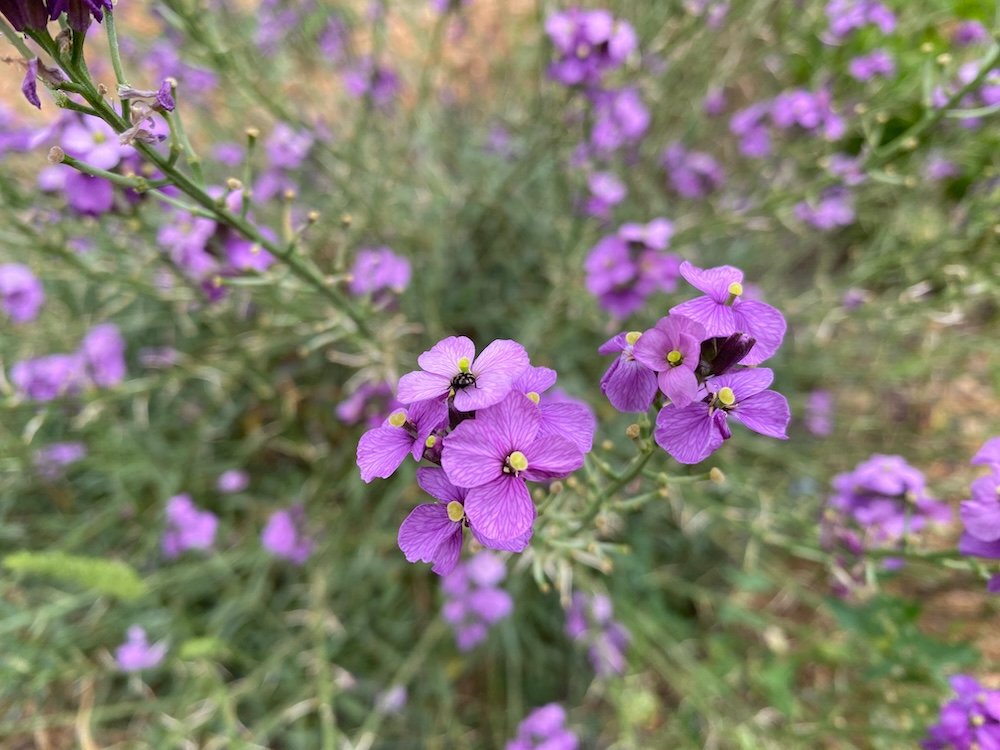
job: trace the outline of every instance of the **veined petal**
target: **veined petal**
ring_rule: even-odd
[[[453,571],[459,560],[463,543],[463,535],[461,529],[459,525],[456,532],[450,536],[446,537],[434,555],[434,564],[431,571],[441,576],[447,575]]]
[[[728,299],[729,295],[728,286],[734,282],[741,283],[743,279],[743,272],[737,268],[726,265],[705,269],[699,268],[687,261],[681,263],[679,271],[681,276],[697,289],[701,291],[718,303],[725,303]],[[712,334],[708,335],[723,335],[721,334]]]
[[[624,358],[615,361],[602,379],[601,387],[614,407],[623,412],[645,412],[651,405],[657,390],[656,374],[637,361]]]
[[[532,392],[540,394],[547,390],[554,385],[557,379],[557,374],[555,370],[545,367],[541,367],[529,366],[517,379],[513,384],[513,388],[523,393],[527,393]]]
[[[442,397],[447,393],[450,387],[450,378],[424,371],[413,371],[402,376],[397,387],[397,400],[404,404],[408,404]]]
[[[448,479],[444,470],[437,467],[422,467],[417,469],[416,478],[419,486],[429,495],[446,504],[451,501],[464,502],[466,490],[454,486]]]
[[[995,497],[985,501],[975,500],[963,501],[960,505],[960,516],[967,532],[978,539],[987,542],[994,542],[1000,539],[1000,504]]]
[[[660,389],[677,408],[683,408],[694,401],[699,393],[699,387],[697,379],[693,371],[683,367],[677,367],[668,369],[658,374],[658,384]]]
[[[472,533],[476,540],[485,547],[496,550],[520,553],[527,547],[533,534],[531,529],[519,536],[509,540],[500,541],[491,539],[479,533],[477,529],[470,525]]]
[[[574,442],[564,437],[542,434],[534,443],[524,449],[528,462],[528,467],[523,475],[533,481],[544,481],[565,477],[578,469],[584,464],[584,454]]]
[[[471,339],[464,336],[451,336],[440,341],[429,350],[422,353],[417,360],[420,367],[426,371],[444,377],[449,381],[459,373],[459,360],[464,357],[471,363],[475,357],[475,346]]]
[[[442,452],[442,466],[449,481],[457,487],[466,488],[483,485],[502,477],[503,462],[510,451],[505,452],[502,447],[502,436],[498,435],[492,424],[478,416],[474,419],[462,421],[444,440]]]
[[[437,563],[442,545],[452,537],[457,536],[460,544],[462,523],[450,521],[445,504],[437,503],[420,505],[414,508],[401,525],[398,534],[398,543],[406,558],[411,563],[419,561],[430,563]]]
[[[733,390],[737,404],[767,389],[773,381],[773,371],[767,368],[751,368],[753,369],[740,370],[716,377],[709,381],[709,389],[715,394],[724,387],[728,387]]]
[[[634,359],[652,371],[659,372],[671,368],[665,357],[674,347],[674,341],[675,337],[659,327],[655,327],[645,331],[634,345],[632,351]]]
[[[502,475],[490,483],[470,489],[466,499],[465,508],[470,524],[484,537],[501,542],[509,541],[520,537],[530,530],[536,514],[535,508],[523,478],[506,475]]]
[[[665,405],[658,413],[654,435],[657,444],[680,463],[695,464],[705,459],[722,445],[723,437],[714,423],[707,404],[698,401],[680,410],[672,404]]]
[[[602,355],[608,355],[622,352],[627,345],[626,337],[626,333],[620,333],[605,341],[598,349],[598,353]]]
[[[357,449],[357,461],[363,481],[370,483],[375,477],[388,478],[398,468],[412,448],[413,440],[404,428],[387,425],[369,430],[361,437]]]
[[[457,390],[454,397],[454,403],[455,409],[461,412],[475,412],[495,405],[504,399],[511,391],[511,386],[502,382],[498,383],[495,379],[487,378],[478,380],[476,384]]]
[[[472,363],[471,368],[472,373],[476,376],[478,388],[510,388],[516,378],[520,376],[529,366],[528,354],[522,345],[514,341],[501,339],[491,342]]]
[[[1000,559],[1000,541],[995,541],[989,542],[981,540],[967,532],[962,534],[958,546],[958,550],[962,555],[982,557],[992,559]]]
[[[420,461],[423,455],[427,438],[435,431],[447,425],[448,413],[447,400],[439,398],[422,401],[410,405],[408,409],[408,419],[417,427],[417,435],[412,448],[413,460]]]
[[[475,421],[482,420],[490,425],[491,434],[495,436],[494,444],[504,457],[514,450],[522,450],[536,438],[541,425],[541,417],[536,404],[524,394],[516,391],[509,393],[503,401],[489,408],[477,413]]]
[[[742,361],[743,364],[752,365],[760,364],[774,355],[782,343],[787,327],[785,319],[781,312],[766,303],[753,300],[740,300],[734,307],[736,318],[741,329],[757,340],[756,344]]]
[[[540,434],[562,437],[571,441],[584,453],[588,453],[592,449],[593,439],[596,429],[596,419],[592,411],[584,404],[567,401],[565,402],[543,402],[539,407],[541,418],[541,425]]]
[[[763,391],[739,402],[737,406],[730,414],[750,429],[760,434],[779,439],[787,439],[786,430],[791,417],[789,405],[785,397],[774,391]]]
[[[975,465],[1000,465],[1000,436],[996,436],[986,441],[970,462]]]
[[[690,318],[704,327],[708,337],[725,336],[738,332],[748,333],[742,330],[732,307],[722,303],[717,302],[709,296],[702,296],[682,303],[670,309],[671,315],[678,315]]]

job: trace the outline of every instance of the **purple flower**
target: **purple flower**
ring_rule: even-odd
[[[996,466],[1000,465],[1000,435],[987,440],[973,458],[970,463],[976,465]]]
[[[892,77],[895,72],[895,65],[893,57],[886,50],[878,49],[866,55],[852,59],[848,65],[848,72],[855,79],[861,81],[868,81],[875,77]]]
[[[270,166],[290,170],[298,168],[305,159],[315,140],[313,135],[306,130],[298,131],[285,123],[279,121],[265,143],[265,149]]]
[[[300,505],[296,505],[291,508],[274,512],[270,517],[261,534],[261,545],[272,555],[301,566],[311,554],[314,546],[313,541],[305,535],[304,529],[305,521],[304,508]]]
[[[984,465],[990,467],[990,474],[976,479],[971,484],[971,499],[961,503],[960,516],[964,526],[964,532],[957,547],[962,554],[993,559],[1000,559],[1000,436],[989,439],[971,460],[972,465]]]
[[[371,57],[365,57],[360,59],[354,67],[344,72],[343,77],[345,89],[356,98],[369,98],[375,106],[384,111],[391,109],[400,92],[401,84],[396,72],[387,67],[376,64]]]
[[[54,481],[62,476],[64,468],[85,458],[87,454],[86,446],[79,442],[63,442],[48,445],[36,451],[33,458],[34,465],[40,476],[49,481]]]
[[[926,179],[935,182],[941,181],[959,175],[960,171],[956,164],[942,155],[940,152],[933,151],[929,153],[923,172]]]
[[[818,229],[825,231],[829,231],[842,226],[848,226],[854,222],[855,216],[852,194],[844,188],[831,188],[826,190],[814,206],[805,201],[800,202],[795,205],[794,210],[796,217]]]
[[[445,595],[445,602],[442,608],[443,619],[451,625],[455,632],[458,649],[468,651],[486,638],[490,626],[508,616],[513,609],[513,600],[499,585],[507,575],[503,561],[490,552],[484,551],[477,554],[464,563],[458,565],[442,579],[442,589]]]
[[[740,137],[740,151],[746,156],[753,158],[761,158],[770,154],[771,150],[770,136],[765,123],[765,119],[770,112],[771,102],[764,101],[753,104],[733,114],[729,124],[730,132]]]
[[[62,12],[66,13],[70,27],[79,32],[85,32],[90,25],[91,17],[99,23],[103,20],[103,12],[112,12],[112,0],[47,0],[50,12],[50,19],[56,20]]]
[[[637,37],[631,25],[623,21],[616,21],[608,10],[589,10],[573,8],[566,11],[553,13],[545,20],[545,30],[556,51],[556,60],[549,66],[549,77],[567,86],[598,86],[605,72],[618,68],[637,47]]]
[[[52,354],[34,359],[21,361],[14,364],[11,370],[11,380],[16,391],[29,400],[45,402],[79,391],[85,382],[85,377],[82,359],[78,354]]]
[[[344,423],[350,425],[357,424],[363,421],[370,427],[378,427],[394,410],[403,405],[395,399],[394,392],[391,384],[387,382],[376,383],[364,382],[353,393],[337,405],[335,411],[337,417]]]
[[[990,34],[986,27],[977,21],[973,20],[961,22],[954,30],[952,34],[952,42],[957,46],[967,46],[986,42],[990,40]]]
[[[166,644],[162,642],[150,645],[147,640],[146,632],[141,626],[133,625],[127,630],[127,640],[116,649],[116,660],[120,669],[127,672],[135,672],[156,667],[163,661],[167,648]]]
[[[446,401],[440,397],[415,402],[392,413],[381,425],[366,432],[359,442],[357,449],[357,462],[363,480],[369,484],[375,477],[386,478],[392,475],[409,453],[418,463],[427,449],[433,447],[438,438],[433,434],[447,424],[448,408]]]
[[[790,419],[790,410],[786,398],[774,391],[766,390],[773,380],[773,372],[766,368],[754,368],[716,377],[706,383],[707,394],[704,399],[679,409],[673,404],[665,405],[658,414],[654,434],[657,444],[680,463],[691,464],[699,463],[710,455],[732,436],[727,422],[730,416],[754,432],[778,439],[787,439],[786,429]]]
[[[119,384],[124,380],[126,369],[124,357],[125,343],[116,325],[108,323],[96,326],[87,333],[80,346],[80,353],[88,376],[95,385],[101,388],[108,388]]]
[[[375,295],[377,299],[385,299],[388,293],[401,294],[409,284],[411,276],[411,266],[406,258],[393,252],[390,248],[383,246],[372,248],[362,248],[357,253],[350,274],[350,291],[354,296]]]
[[[238,469],[229,469],[220,474],[216,482],[216,488],[220,493],[229,494],[241,492],[249,486],[249,474],[245,471]]]
[[[598,91],[594,96],[594,123],[590,138],[591,145],[598,153],[606,155],[616,151],[624,146],[638,144],[647,130],[651,121],[650,114],[636,88],[624,88],[617,90]]]
[[[833,394],[826,390],[814,390],[807,396],[806,413],[806,427],[811,434],[818,437],[828,437],[833,431],[833,417],[834,403]]]
[[[603,355],[619,354],[601,378],[601,389],[615,408],[623,412],[644,412],[650,407],[657,392],[657,374],[636,360],[634,353],[634,345],[640,340],[641,332],[633,331],[614,336],[599,347],[598,352]]]
[[[571,605],[566,614],[566,632],[573,640],[587,645],[590,662],[596,674],[602,677],[623,673],[625,669],[625,653],[631,640],[628,630],[620,623],[614,620],[611,601],[605,594],[589,594],[579,591],[573,594]]]
[[[965,675],[956,675],[948,680],[958,697],[942,706],[939,722],[928,729],[928,737],[922,743],[923,750],[994,750],[1000,747],[1000,691],[988,690],[973,678]]]
[[[37,315],[40,308],[45,300],[45,296],[42,284],[27,266],[16,263],[0,264],[0,306],[14,323],[24,323],[32,321]]]
[[[720,164],[709,154],[698,151],[688,151],[679,143],[673,143],[663,152],[662,163],[672,187],[683,198],[700,199],[721,188],[725,183],[725,174]]]
[[[591,452],[596,425],[596,418],[590,408],[584,403],[564,395],[545,393],[556,383],[557,375],[555,371],[544,367],[530,367],[513,383],[512,390],[523,393],[537,406],[541,419],[541,432],[549,434],[557,438],[566,438],[572,442],[584,453]]]
[[[838,153],[834,153],[829,159],[827,170],[831,175],[841,178],[846,186],[854,186],[862,183],[867,179],[862,167],[862,157],[852,157],[846,154]]]
[[[889,34],[894,31],[896,23],[895,16],[886,6],[873,0],[830,0],[826,7],[830,35],[834,41],[842,40],[856,30],[868,25],[876,25],[883,34]]]
[[[48,11],[44,0],[0,0],[0,14],[6,17],[16,31],[23,32],[27,29],[41,30],[45,28],[49,19]]]
[[[604,219],[610,217],[612,208],[622,202],[627,195],[627,189],[625,185],[617,176],[610,172],[594,172],[588,176],[587,182],[589,194],[584,206],[584,210],[588,215]]]
[[[655,327],[644,332],[633,346],[634,359],[657,374],[657,381],[660,389],[677,408],[682,408],[694,401],[698,394],[699,386],[695,372],[700,362],[701,343],[707,336],[705,329],[701,324],[680,315],[673,315],[659,319]]]
[[[189,494],[180,494],[169,499],[166,509],[167,525],[162,538],[162,547],[164,556],[169,559],[175,558],[188,549],[209,549],[213,545],[219,520],[212,512],[201,510],[195,506]]]
[[[837,140],[843,136],[846,131],[846,127],[841,117],[833,111],[830,92],[825,89],[814,92],[803,89],[793,89],[780,93],[773,101],[771,107],[771,121],[777,127],[783,129],[798,127],[811,132],[821,132],[828,140]]]
[[[110,170],[117,166],[123,158],[123,150],[116,132],[106,123],[96,117],[85,117],[72,120],[63,130],[61,144],[66,153],[99,169]]]
[[[253,271],[260,272],[264,271],[276,262],[274,256],[263,248],[261,244],[242,237],[233,233],[226,238],[224,248],[230,271],[242,272],[247,271]]]
[[[565,727],[566,717],[565,710],[558,703],[551,703],[533,710],[519,725],[516,737],[507,743],[505,750],[577,750],[579,743],[577,736]]]
[[[778,310],[760,301],[745,299],[743,295],[743,272],[733,266],[721,266],[702,270],[686,261],[680,266],[680,273],[686,280],[705,295],[672,307],[670,313],[684,316],[704,325],[708,337],[728,336],[734,333],[744,333],[755,339],[756,344],[741,362],[746,365],[757,365],[769,359],[781,345],[786,329],[786,321]]]
[[[85,174],[74,170],[69,172],[64,179],[63,187],[69,207],[81,215],[92,216],[99,216],[111,211],[114,206],[114,186],[109,180]]]
[[[349,41],[349,29],[342,18],[337,15],[331,15],[328,19],[324,28],[317,39],[319,49],[330,63],[337,64],[344,60]]]
[[[727,100],[724,89],[717,87],[713,87],[708,90],[702,102],[702,108],[704,113],[712,118],[720,115],[725,111],[727,104]]]
[[[531,399],[515,391],[497,405],[477,412],[475,419],[462,421],[444,441],[442,465],[451,484],[469,489],[465,501],[465,511],[471,525],[485,537],[502,542],[513,540],[530,530],[537,511],[526,486],[526,480],[542,482],[565,477],[583,465],[583,452],[570,440],[542,431],[542,415]]]
[[[476,357],[474,344],[469,338],[452,336],[442,340],[418,357],[418,363],[422,369],[403,375],[398,384],[397,397],[404,405],[428,399],[453,398],[454,408],[461,412],[475,411],[498,403],[507,395],[513,382],[529,364],[528,355],[522,346],[513,340],[497,340],[492,342]]]
[[[375,700],[375,704],[379,711],[385,714],[399,714],[405,709],[408,697],[408,692],[405,686],[401,685],[393,685],[393,686],[377,694]]]

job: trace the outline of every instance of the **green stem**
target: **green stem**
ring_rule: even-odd
[[[113,13],[109,11],[105,13],[105,21],[104,23],[109,46],[112,65],[119,87],[127,85],[124,69],[122,64],[116,28],[116,24]],[[127,122],[130,118],[130,102],[126,100],[122,100],[121,104],[123,117]]]
[[[25,43],[18,33],[0,16],[0,31],[11,43],[26,60],[33,59],[35,56]]]

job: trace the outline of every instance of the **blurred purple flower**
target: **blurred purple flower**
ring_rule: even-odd
[[[120,163],[127,150],[120,145],[118,135],[111,126],[96,117],[83,117],[72,120],[63,130],[61,144],[66,153],[98,169],[111,170]]]
[[[315,141],[314,136],[306,130],[296,130],[286,123],[280,121],[275,126],[265,143],[265,150],[271,167],[292,170],[298,168],[306,158]]]
[[[23,397],[33,401],[46,402],[67,395],[78,392],[85,382],[83,362],[79,354],[53,354],[15,363],[11,370],[11,381],[16,391]]]
[[[167,648],[166,644],[162,642],[150,645],[147,640],[146,632],[141,626],[133,625],[127,630],[127,640],[116,649],[116,660],[120,669],[126,672],[135,672],[156,667],[163,661]]]
[[[85,336],[80,347],[80,353],[88,376],[95,385],[101,388],[112,387],[121,383],[125,379],[126,369],[124,356],[125,343],[117,326],[110,323],[94,326]]]
[[[579,743],[577,736],[570,730],[565,727],[566,717],[565,710],[558,703],[551,703],[533,710],[519,725],[516,737],[506,744],[505,750],[577,750]]]
[[[81,215],[99,216],[109,212],[114,206],[114,187],[110,181],[106,179],[85,174],[73,170],[67,173],[64,178],[63,187],[69,207]]]
[[[249,486],[250,477],[246,471],[238,469],[229,469],[220,474],[216,481],[216,488],[220,493],[229,494],[241,492]]]
[[[720,115],[725,111],[727,104],[727,99],[724,89],[717,87],[713,87],[708,90],[702,102],[702,109],[705,114],[711,117],[715,117]]]
[[[826,13],[829,24],[829,33],[834,41],[842,40],[858,29],[868,25],[874,25],[884,34],[890,34],[895,30],[896,22],[894,14],[883,4],[874,0],[829,0],[826,7]]]
[[[49,481],[54,481],[63,475],[65,467],[86,457],[87,453],[86,446],[80,442],[64,442],[60,443],[54,443],[39,449],[34,454],[33,463],[40,476]]]
[[[753,158],[761,158],[770,154],[771,150],[770,136],[765,123],[765,119],[771,110],[771,102],[763,101],[751,105],[733,114],[730,120],[729,126],[730,132],[740,137],[740,151],[746,156]]]
[[[637,47],[637,37],[631,25],[624,21],[616,21],[609,11],[602,9],[592,10],[573,8],[550,14],[545,22],[545,30],[556,51],[556,59],[549,67],[549,77],[567,86],[583,85],[595,87],[600,83],[604,73],[620,66]]]
[[[935,182],[941,181],[959,175],[960,171],[957,165],[952,161],[943,156],[940,152],[935,151],[931,151],[924,166],[923,172],[926,179]]]
[[[13,322],[17,324],[33,321],[45,300],[44,290],[41,282],[28,267],[18,263],[0,264],[0,306]]]
[[[490,626],[507,617],[513,611],[513,601],[508,593],[498,586],[506,576],[506,569],[503,561],[491,552],[482,551],[457,566],[447,575],[443,577],[441,585],[445,600],[442,610],[442,617],[454,630],[458,647],[461,651],[468,651],[486,639]]]
[[[663,153],[662,164],[667,173],[670,184],[677,193],[686,198],[700,199],[721,188],[725,183],[725,173],[718,161],[709,154],[698,151],[687,151],[681,143],[672,143]]]
[[[594,108],[594,122],[589,141],[597,153],[604,155],[610,154],[625,146],[630,146],[639,143],[647,131],[651,120],[649,112],[636,88],[631,87],[615,90],[596,91],[593,96]]]
[[[806,414],[805,419],[806,427],[811,434],[818,437],[828,437],[833,431],[834,398],[832,392],[825,390],[814,390],[808,394],[806,402]]]
[[[922,743],[923,750],[990,750],[1000,747],[1000,691],[987,689],[973,678],[965,675],[955,675],[948,680],[958,697],[944,704],[941,710],[939,722],[928,729],[928,736]]]
[[[377,301],[384,301],[391,298],[391,294],[399,295],[408,287],[411,276],[411,265],[405,257],[395,253],[387,246],[376,247],[362,248],[358,250],[350,272],[349,289],[354,296],[374,295]]]
[[[573,595],[571,604],[566,613],[565,631],[570,638],[587,646],[589,659],[596,674],[600,677],[623,674],[626,666],[626,658],[625,653],[631,640],[629,632],[622,624],[614,620],[611,600],[605,594],[588,594],[577,590]]]
[[[614,173],[604,171],[590,173],[587,180],[589,195],[584,204],[584,210],[588,215],[603,219],[610,218],[612,208],[621,203],[627,195],[627,187]]]
[[[304,534],[305,518],[304,508],[299,504],[288,509],[276,511],[269,518],[261,535],[262,546],[273,555],[298,565],[303,565],[313,551],[314,542]]]
[[[175,558],[185,551],[191,549],[205,550],[212,547],[218,526],[218,519],[213,513],[198,509],[189,494],[180,494],[169,499],[166,509],[167,526],[162,536],[162,547],[164,556],[169,559]]]
[[[895,63],[893,58],[886,50],[878,49],[866,55],[854,58],[848,63],[848,72],[855,79],[861,81],[868,81],[876,77],[892,77],[895,72]]]
[[[821,132],[824,137],[832,141],[840,139],[846,133],[846,126],[842,118],[833,110],[830,92],[826,88],[813,92],[803,89],[793,89],[780,93],[773,101],[771,107],[771,121],[777,128],[786,129],[796,126],[811,132]]]
[[[342,422],[349,425],[357,424],[363,421],[370,427],[378,427],[394,410],[403,405],[395,397],[391,383],[387,382],[373,383],[366,382],[359,386],[355,391],[336,406],[335,413]]]
[[[952,42],[957,46],[966,46],[988,42],[991,37],[989,31],[980,22],[973,20],[970,20],[959,23],[952,33]]]
[[[852,224],[855,219],[853,198],[850,192],[842,188],[831,188],[826,190],[814,206],[804,200],[795,205],[794,210],[796,217],[818,229],[827,231]]]
[[[353,67],[345,71],[343,75],[344,86],[348,93],[357,98],[369,98],[376,107],[383,111],[387,111],[391,109],[400,93],[401,83],[397,73],[388,67],[377,64],[371,57],[363,57],[357,61]]]

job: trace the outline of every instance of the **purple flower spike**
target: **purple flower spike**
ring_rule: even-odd
[[[135,672],[156,667],[161,663],[165,656],[167,648],[166,644],[162,642],[152,645],[148,643],[146,632],[141,626],[133,625],[127,630],[127,640],[116,649],[116,660],[120,669],[126,672]]]
[[[668,404],[658,413],[654,435],[659,446],[681,463],[694,464],[701,462],[721,446],[731,435],[727,422],[729,415],[756,433],[779,439],[787,439],[786,430],[791,416],[787,400],[777,392],[766,390],[773,380],[773,373],[766,368],[739,371],[714,378],[707,383],[708,395],[705,399],[682,408]]]
[[[613,406],[620,411],[641,413],[650,408],[657,391],[657,374],[634,358],[634,345],[641,339],[641,332],[634,331],[626,333],[621,333],[604,343],[597,351],[603,355],[619,352],[618,356],[601,378],[601,388]]]
[[[398,384],[397,399],[406,405],[421,400],[441,398],[453,394],[455,410],[468,412],[489,407],[501,401],[510,390],[512,383],[529,364],[528,356],[522,345],[510,340],[495,340],[476,357],[474,343],[466,337],[447,337],[417,358],[422,370],[403,375]]]
[[[546,481],[567,476],[583,465],[583,453],[572,441],[541,431],[542,416],[531,399],[515,391],[497,405],[478,412],[475,419],[461,422],[445,441],[441,464],[452,484],[469,489],[465,502],[465,511],[473,528],[485,537],[502,542],[514,539],[529,531],[537,514],[525,481]]]
[[[422,459],[425,449],[433,447],[438,439],[432,434],[446,423],[448,416],[448,405],[442,397],[417,402],[393,412],[380,427],[369,430],[362,436],[357,449],[357,461],[362,479],[369,484],[375,477],[386,478],[392,475],[410,453],[417,462]]]
[[[695,400],[699,388],[695,371],[699,364],[701,343],[707,336],[705,329],[701,324],[679,315],[660,318],[655,327],[644,332],[633,348],[633,356],[640,363],[656,373],[659,388],[677,408],[683,408]]]
[[[769,359],[781,345],[786,329],[785,319],[778,310],[762,302],[743,298],[743,272],[733,266],[722,266],[706,269],[700,269],[685,261],[680,268],[681,276],[706,295],[683,303],[670,309],[670,313],[684,316],[704,325],[708,337],[725,336],[738,332],[747,334],[756,340],[756,344],[741,362],[746,365],[757,365]]]
[[[0,265],[0,307],[10,318],[16,324],[29,322],[35,319],[45,299],[44,291],[41,283],[28,267],[17,263]]]

